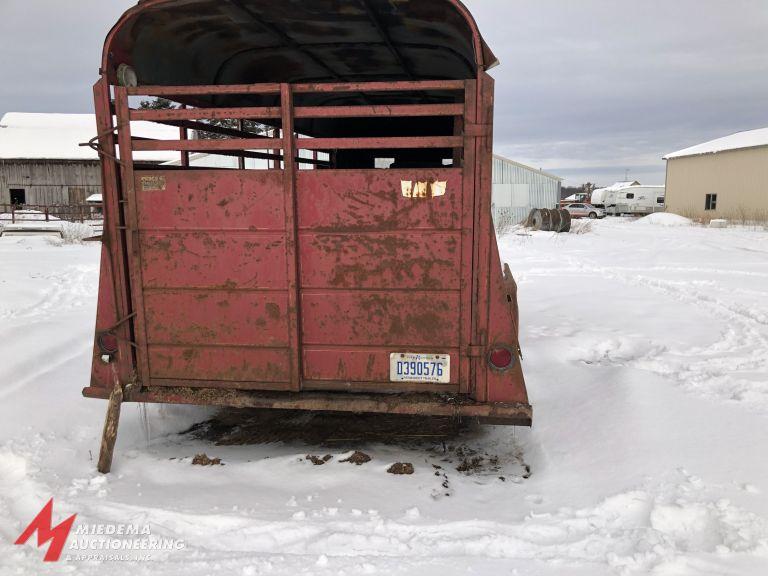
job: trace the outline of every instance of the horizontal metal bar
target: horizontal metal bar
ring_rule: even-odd
[[[478,418],[490,423],[531,426],[532,408],[528,403],[484,403],[474,402],[466,396],[450,399],[440,395],[411,393],[394,395],[382,394],[338,392],[304,392],[300,393],[255,391],[245,389],[246,387],[264,390],[279,387],[278,383],[207,382],[208,388],[196,388],[205,385],[206,381],[163,380],[153,379],[150,386],[133,393],[125,401],[140,402],[152,402],[252,408],[288,409],[399,414]],[[110,390],[103,387],[86,387],[82,392],[84,396],[94,398],[108,398]],[[178,382],[177,386],[153,386],[157,383],[168,384]]]
[[[178,86],[160,86],[154,85],[131,87],[126,89],[128,95],[163,96],[210,95],[237,94],[279,94],[280,90],[280,84],[276,83],[260,84],[220,85]]]
[[[197,152],[226,151],[257,149],[282,149],[284,140],[280,138],[268,138],[254,139],[228,139],[196,140],[149,140],[133,141],[133,151],[193,151]]]
[[[268,138],[268,136],[254,133],[249,131],[226,127],[212,124],[208,124],[191,120],[156,120],[155,123],[193,130],[200,132],[205,132],[228,136],[236,138]]]
[[[180,120],[205,119],[271,119],[281,117],[281,107],[234,107],[230,108],[192,108],[155,110],[145,109],[130,111],[131,120],[139,121]]]
[[[302,138],[296,139],[296,147],[300,149],[319,150],[354,149],[410,149],[433,148],[463,148],[463,136],[443,136],[441,137],[422,137],[340,138]]]
[[[340,83],[314,83],[294,84],[291,90],[295,93],[321,93],[334,92],[338,93],[359,92],[381,92],[404,91],[424,91],[445,90],[456,91],[465,89],[465,81],[443,80],[439,81],[410,81],[388,82],[362,82]]]
[[[431,105],[392,105],[352,106],[296,107],[294,113],[295,118],[352,118],[375,117],[418,117],[441,116],[462,116],[464,112],[464,104],[433,104]]]
[[[356,92],[429,91],[440,90],[459,91],[465,89],[465,81],[459,80],[439,80],[435,81],[366,82],[338,83],[304,83],[292,85],[293,93]],[[254,94],[278,94],[280,90],[280,84],[274,83],[264,84],[220,85],[180,86],[162,86],[152,85],[126,88],[127,94],[131,96],[188,96]]]

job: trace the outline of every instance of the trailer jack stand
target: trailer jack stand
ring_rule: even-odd
[[[134,382],[129,383],[125,387],[121,384],[113,364],[114,387],[109,397],[107,410],[102,437],[98,465],[98,471],[103,474],[109,473],[111,469],[121,410],[121,406],[126,396],[133,387]]]

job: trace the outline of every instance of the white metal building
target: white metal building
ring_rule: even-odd
[[[494,220],[497,227],[503,224],[516,224],[525,220],[533,208],[559,208],[562,182],[562,178],[495,154],[493,160],[493,183],[492,206]]]

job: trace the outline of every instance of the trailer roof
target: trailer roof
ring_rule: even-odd
[[[481,37],[474,20],[460,0],[143,0],[123,15],[107,37],[102,66],[114,84],[117,65],[128,64],[136,71],[140,85],[183,85],[248,84],[268,82],[315,82],[382,81],[436,79],[467,79],[476,77],[478,69],[488,69],[498,62]]]

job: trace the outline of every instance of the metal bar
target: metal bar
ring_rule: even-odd
[[[274,119],[282,117],[280,107],[231,107],[229,108],[188,108],[153,110],[145,109],[131,110],[130,119],[136,121],[183,120],[206,119],[252,119],[256,120],[265,118]]]
[[[475,167],[476,159],[475,138],[464,132],[463,165],[462,227],[461,310],[460,342],[461,350],[460,377],[461,391],[474,397],[477,371],[480,364],[476,358],[470,358],[466,354],[473,343],[473,323],[475,303],[474,263],[475,241]],[[465,108],[464,125],[476,122],[477,113],[476,96],[476,81],[466,82],[465,95]]]
[[[250,138],[263,139],[268,137],[253,132],[231,128],[189,120],[159,120],[155,123],[183,128],[203,132],[207,132],[237,138]]]
[[[247,139],[197,140],[180,141],[182,140],[133,140],[133,150],[138,151],[187,150],[200,152],[230,150],[235,151],[253,149],[282,149],[283,142],[279,139],[260,139],[251,138]]]
[[[491,217],[492,172],[492,132],[477,133],[475,139],[476,159],[474,163],[476,196],[475,203],[475,213],[476,223],[475,227],[477,256],[473,266],[477,276],[477,291],[476,310],[477,326],[473,344],[484,346],[488,345],[488,336],[490,309],[491,243],[491,232],[493,228]],[[477,86],[477,124],[493,124],[493,80],[488,74],[480,71]],[[484,401],[488,398],[487,379],[488,365],[484,362],[479,363],[476,375],[477,386],[475,400]]]
[[[130,229],[126,236],[126,245],[128,256],[128,268],[131,288],[130,292],[133,303],[132,311],[137,313],[134,324],[134,337],[136,344],[137,372],[142,383],[148,383],[150,377],[147,345],[146,324],[144,311],[143,288],[139,235],[138,204],[135,187],[135,181],[128,95],[125,87],[115,87],[115,106],[118,123],[118,141],[120,153],[123,196],[128,200],[127,206],[126,224]],[[149,144],[153,142],[142,141],[136,143]]]
[[[246,162],[244,154],[238,154],[238,169],[243,170],[246,168]],[[238,131],[243,132],[243,120],[238,118],[237,123],[237,127]]]
[[[338,83],[302,83],[293,85],[293,94],[314,93],[380,92],[409,91],[438,91],[442,90],[453,91],[463,91],[465,87],[465,80],[441,80],[439,81],[407,81],[385,82],[360,82]]]
[[[213,85],[185,86],[162,86],[152,85],[133,87],[126,89],[128,95],[135,96],[159,96],[164,97],[168,96],[207,95],[219,95],[280,94],[280,83],[265,83],[263,84]]]
[[[532,409],[528,403],[476,403],[465,398],[455,401],[440,395],[414,393],[393,395],[371,394],[359,394],[339,392],[304,392],[300,393],[266,392],[209,388],[168,387],[164,386],[138,390],[130,395],[127,401],[222,406],[246,408],[292,409],[299,410],[379,413],[463,417],[469,417],[501,423],[516,425],[531,425]],[[107,398],[111,390],[102,387],[88,387],[83,390],[85,397]]]
[[[455,148],[463,146],[463,138],[454,136],[443,136],[439,137],[381,137],[359,138],[299,138],[297,144],[298,149],[321,150],[352,149],[409,149],[432,148]]]
[[[291,390],[298,392],[301,388],[301,328],[299,304],[300,300],[300,281],[298,243],[298,220],[297,215],[295,145],[296,138],[294,133],[293,116],[293,98],[289,84],[282,84],[281,90],[282,124],[284,158],[283,171],[283,183],[285,207],[285,244],[287,267],[288,289],[288,309],[291,374]]]
[[[181,167],[189,167],[190,163],[190,155],[189,151],[181,151]],[[180,136],[180,140],[184,141],[188,140],[188,133],[186,127],[180,126],[179,128]],[[182,104],[181,107],[182,109],[186,109],[186,105]]]
[[[132,314],[128,292],[128,275],[126,265],[126,238],[122,230],[123,210],[121,203],[121,186],[115,142],[113,109],[109,86],[106,77],[102,77],[93,87],[99,148],[106,153],[101,159],[101,169],[104,219],[103,230],[103,243],[107,250],[111,271],[111,288],[114,298],[117,320]],[[133,372],[133,350],[124,343],[131,340],[131,323],[125,323],[118,331],[118,351],[117,366],[119,377],[125,381]]]
[[[430,105],[383,105],[361,106],[334,106],[296,107],[294,118],[353,118],[376,117],[419,117],[442,116],[461,116],[465,110],[463,104],[432,104]]]

